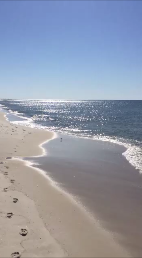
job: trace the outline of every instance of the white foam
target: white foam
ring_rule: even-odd
[[[34,123],[34,122],[31,118],[27,118],[26,116],[25,121],[10,121],[11,123],[23,126],[40,129],[52,131],[53,132],[58,131],[59,133],[63,133],[68,135],[72,135],[75,137],[85,138],[90,139],[96,140],[105,141],[111,142],[125,147],[127,149],[122,154],[127,160],[131,165],[135,167],[135,169],[139,170],[140,173],[142,173],[142,150],[140,141],[135,143],[137,144],[131,143],[122,138],[115,137],[111,137],[99,135],[93,136],[93,138],[90,137],[90,135],[87,135],[81,134],[81,130],[77,129],[63,128],[57,130],[54,126],[47,127]],[[80,132],[79,136],[75,134],[78,132]],[[17,114],[15,113],[16,116],[20,117],[19,114]],[[7,117],[5,118],[9,121]],[[22,115],[21,118],[23,118]]]
[[[41,155],[33,156],[31,156],[35,158],[36,157],[42,157],[47,155],[48,154],[47,151],[43,146],[43,145],[56,138],[57,138],[57,134],[54,132],[52,137],[49,139],[43,142],[39,145],[40,149],[42,149],[42,154]]]
[[[129,143],[124,140],[126,139],[120,138],[115,138],[104,136],[94,136],[93,139],[95,140],[108,141],[125,147],[126,149],[127,150],[123,152],[122,155],[125,156],[125,157],[131,165],[135,167],[135,169],[139,170],[139,173],[142,174],[142,148],[140,146],[141,143],[140,142],[136,142],[140,145],[139,146],[132,143]]]

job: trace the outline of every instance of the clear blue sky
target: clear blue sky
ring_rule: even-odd
[[[39,98],[84,99],[142,99],[142,1],[117,1],[112,1],[18,1],[0,1],[0,98]]]

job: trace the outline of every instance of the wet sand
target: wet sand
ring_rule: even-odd
[[[29,157],[35,155],[43,155],[43,148],[40,147],[40,144],[53,138],[53,133],[41,130],[33,129],[12,124],[5,120],[4,115],[0,113],[0,201],[0,257],[89,257],[131,257],[125,248],[124,248],[115,241],[112,234],[104,230],[96,219],[91,217],[82,207],[75,202],[73,198],[61,189],[42,171],[29,166],[29,164],[21,159],[26,156]]]
[[[35,166],[42,169],[52,178],[59,183],[60,186],[68,192],[77,197],[86,208],[91,211],[93,215],[97,218],[102,227],[112,233],[114,238],[122,247],[126,248],[133,257],[142,257],[142,246],[141,242],[142,236],[142,177],[136,169],[131,166],[122,154],[125,150],[125,148],[121,146],[107,142],[96,141],[65,136],[59,136],[64,138],[60,143],[60,137],[44,145],[44,147],[48,153],[46,156],[34,159],[32,158],[33,161],[40,164]]]

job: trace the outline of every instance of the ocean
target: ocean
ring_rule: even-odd
[[[29,167],[33,167],[46,176],[53,187],[57,187],[59,194],[63,194],[78,205],[88,218],[94,218],[101,227],[106,231],[110,232],[114,240],[129,251],[132,257],[142,257],[142,244],[141,246],[142,232],[141,228],[142,222],[142,174],[142,144],[142,101],[102,101],[84,100],[80,101],[56,100],[12,100],[0,100],[1,107],[6,113],[6,117],[11,123],[50,130],[56,132],[56,137],[49,142],[45,142],[42,146],[45,150],[44,155],[33,157],[23,157]],[[33,179],[31,186],[35,183]],[[64,139],[60,141],[61,136]]]
[[[0,102],[1,108],[8,113],[7,117],[14,123],[20,124],[32,127],[43,128],[59,133],[73,135],[77,137],[89,138],[93,140],[108,141],[113,142],[126,147],[126,150],[123,154],[132,165],[142,173],[142,101],[126,100],[121,101],[117,100],[81,100],[75,101],[65,100],[29,99],[25,100],[1,99]]]

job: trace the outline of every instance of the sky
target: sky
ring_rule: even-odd
[[[55,1],[0,1],[0,98],[44,98],[51,99],[142,99],[142,1],[106,1]]]

